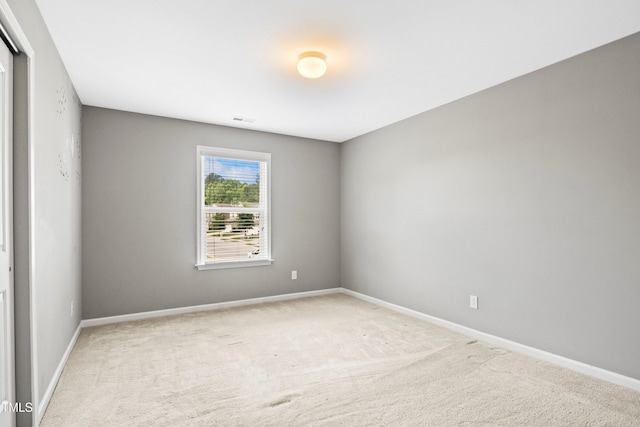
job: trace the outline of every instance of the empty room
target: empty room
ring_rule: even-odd
[[[0,0],[0,81],[1,127],[0,284],[0,426],[241,426],[640,425],[640,3],[636,0],[526,0],[286,1],[225,2],[210,0]]]

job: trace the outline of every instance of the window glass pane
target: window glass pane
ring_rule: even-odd
[[[203,156],[204,188],[204,198],[205,206],[230,207],[234,206],[251,208],[260,206],[260,162]]]
[[[265,258],[266,254],[260,254],[261,240],[265,238],[262,231],[261,215],[257,213],[234,212],[230,213],[208,212],[205,219],[206,233],[206,260],[229,261]]]
[[[197,252],[199,269],[222,268],[229,266],[251,266],[255,260],[257,265],[267,265],[264,261],[271,262],[270,244],[269,179],[270,154],[230,149],[198,146],[198,181],[199,193],[198,232]]]

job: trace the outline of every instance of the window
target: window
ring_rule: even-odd
[[[204,269],[266,265],[271,263],[270,242],[270,154],[256,152],[197,146],[198,209],[197,268]]]

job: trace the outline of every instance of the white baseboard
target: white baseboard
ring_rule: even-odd
[[[81,324],[83,328],[130,321],[197,312],[217,310],[228,308],[272,302],[331,294],[341,292],[341,288],[330,288],[321,290],[295,293],[233,301],[184,307],[152,311],[123,315],[83,320]]]
[[[69,357],[77,341],[82,329],[82,321],[78,326],[67,347],[59,363],[47,388],[38,406],[36,416],[36,425],[39,425],[43,417],[57,385],[61,375],[65,367]]]
[[[552,363],[568,369],[618,385],[635,390],[640,392],[640,380],[626,376],[581,362],[551,353],[502,338],[445,320],[375,298],[344,288],[340,288],[341,292],[365,301],[396,311],[463,334],[501,347],[519,353]]]

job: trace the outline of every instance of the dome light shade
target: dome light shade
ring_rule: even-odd
[[[310,52],[305,52],[299,55],[299,59],[297,68],[299,73],[304,77],[312,79],[318,78],[324,75],[327,69],[326,62],[326,57],[323,53],[308,51]]]

